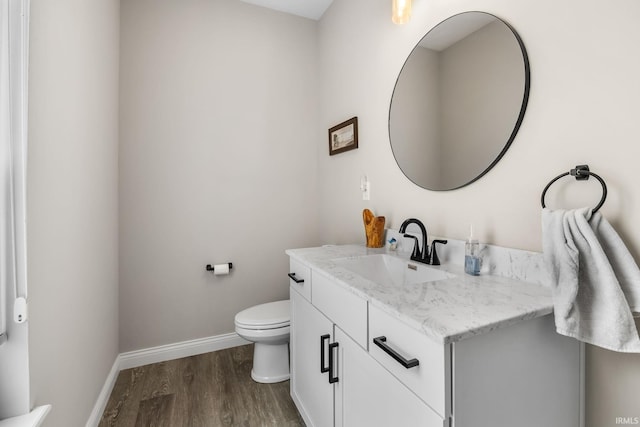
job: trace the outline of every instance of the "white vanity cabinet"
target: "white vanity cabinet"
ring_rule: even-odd
[[[307,425],[312,426],[333,426],[334,389],[324,368],[328,366],[328,345],[334,341],[333,324],[308,301],[292,287],[290,292],[291,312],[290,360],[291,378],[291,395]]]
[[[339,426],[343,427],[358,426],[374,427],[403,426],[443,427],[443,420],[385,369],[381,366],[359,345],[292,288],[291,295],[292,314],[291,359],[291,394],[308,426]]]
[[[344,279],[334,279],[325,271],[315,270],[292,258],[291,305],[291,395],[308,426],[366,427],[409,426],[436,427],[580,427],[580,348],[577,341],[557,335],[550,315],[505,323],[492,330],[450,343],[437,341],[392,315],[389,310],[367,300],[345,286]],[[459,310],[471,309],[462,305]]]
[[[346,354],[349,366],[355,359],[350,356],[352,349],[360,349],[360,355],[356,356],[369,358],[365,351],[359,347],[367,345],[367,302],[341,288],[322,275],[305,274],[305,267],[292,260],[290,266],[291,336],[290,340],[291,356],[291,396],[308,426],[333,426],[336,419],[340,418],[336,410],[336,398],[342,393],[343,385],[348,377],[345,362],[338,360]],[[355,337],[358,343],[337,327],[337,321]],[[301,282],[301,276],[307,277]]]
[[[307,426],[350,426],[385,427],[393,425],[404,426],[443,427],[443,419],[373,358],[367,352],[368,326],[368,304],[365,300],[347,291],[322,274],[312,272],[306,276],[304,283],[300,282],[305,266],[292,262],[290,267],[292,271],[290,291],[291,309],[291,395]]]
[[[396,378],[373,359],[369,354],[346,335],[340,328],[335,327],[335,339],[339,344],[338,373],[340,378],[335,387],[335,427],[342,427],[387,427],[391,426],[414,427],[443,427],[443,419],[439,416]]]
[[[389,315],[379,308],[374,306],[369,306],[370,345],[369,350],[371,357],[409,388],[423,401],[442,417],[446,418],[450,413],[450,400],[446,398],[450,393],[450,346],[438,344],[423,334],[408,327],[397,319]],[[410,368],[404,367],[409,360],[415,360],[418,365]],[[395,352],[401,360],[397,360],[388,353]],[[383,345],[387,348],[389,352],[384,352]],[[385,338],[385,342],[380,342],[381,338]]]

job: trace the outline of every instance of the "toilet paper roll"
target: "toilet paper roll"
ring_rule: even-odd
[[[215,264],[214,267],[214,275],[228,275],[229,273],[229,264],[227,263],[225,264]]]

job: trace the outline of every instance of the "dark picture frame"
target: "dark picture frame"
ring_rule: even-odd
[[[329,155],[333,155],[359,148],[358,147],[358,120],[356,116],[333,127],[328,130],[329,140]]]

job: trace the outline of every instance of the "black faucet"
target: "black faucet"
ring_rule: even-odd
[[[425,227],[423,223],[419,220],[415,218],[409,218],[404,221],[401,225],[399,231],[401,233],[406,237],[415,239],[413,252],[410,258],[411,260],[427,264],[429,264],[430,260],[427,237],[427,232]],[[418,240],[416,237],[408,234],[405,235],[407,226],[412,223],[417,225],[420,229],[422,236],[422,250],[420,250]]]
[[[437,239],[432,241],[431,248],[431,254],[429,264],[434,265],[440,265],[440,261],[436,251],[436,244],[447,244],[447,240],[439,240]]]
[[[428,238],[426,228],[420,220],[413,218],[409,218],[402,223],[398,232],[403,233],[404,238],[410,238],[414,239],[414,246],[412,254],[410,258],[411,260],[432,265],[440,265],[440,261],[436,251],[436,244],[447,244],[447,240],[434,240],[432,243],[431,251],[429,251],[428,242]],[[418,238],[409,234],[405,234],[407,226],[412,223],[417,225],[420,229],[422,236],[422,251],[419,247]]]

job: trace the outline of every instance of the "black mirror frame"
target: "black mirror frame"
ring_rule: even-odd
[[[405,60],[396,80],[389,105],[388,126],[388,134],[392,152],[397,165],[405,176],[416,185],[427,190],[434,191],[450,191],[459,189],[474,183],[488,173],[502,158],[513,142],[522,124],[528,103],[530,91],[530,65],[527,51],[521,38],[513,26],[501,18],[488,12],[476,11],[466,11],[451,16],[435,25],[418,41]],[[523,99],[518,117],[511,133],[507,141],[502,149],[491,163],[478,175],[474,178],[463,184],[453,188],[441,189],[431,189],[417,183],[405,173],[403,169],[400,165],[393,149],[393,144],[391,140],[391,108],[398,81],[408,61],[412,54],[426,36],[435,28],[447,21],[456,17],[468,13],[480,13],[489,15],[500,21],[507,26],[514,36],[520,48],[523,57],[524,71],[524,90]]]

